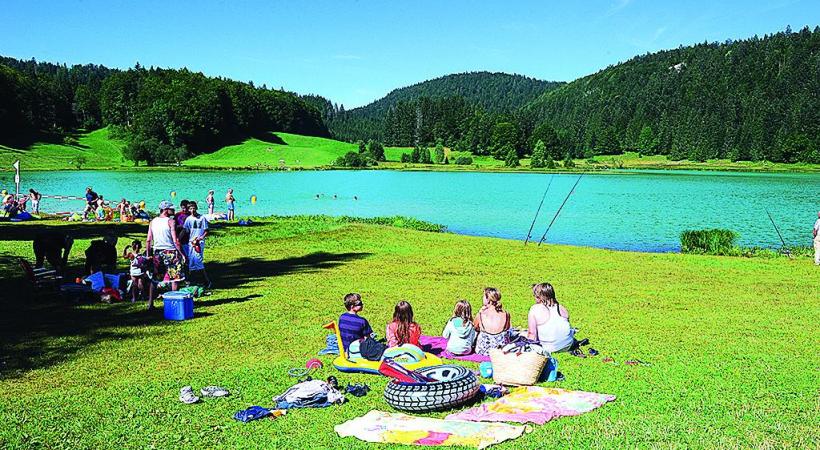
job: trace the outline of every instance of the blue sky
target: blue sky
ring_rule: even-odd
[[[3,0],[0,31],[0,55],[68,63],[96,63],[119,68],[131,67],[137,62],[145,66],[184,67],[215,76],[223,76],[303,93],[317,93],[349,107],[364,105],[396,88],[450,73],[483,70],[517,73],[542,79],[569,81],[643,53],[701,42],[743,38],[779,31],[790,25],[793,29],[820,24],[820,1],[709,1],[592,0],[573,2],[539,1],[468,2],[464,1],[241,1],[43,1]]]

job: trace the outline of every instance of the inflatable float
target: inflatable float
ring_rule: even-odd
[[[438,357],[432,354],[421,351],[418,347],[408,345],[386,349],[382,358],[389,358],[409,370],[415,370],[443,364],[442,360]],[[345,353],[341,345],[341,336],[336,322],[334,321],[324,326],[324,328],[333,330],[339,345],[340,355],[334,359],[332,363],[336,369],[342,372],[353,373],[360,373],[379,374],[379,367],[382,361],[373,361],[362,358],[360,359],[349,359]]]

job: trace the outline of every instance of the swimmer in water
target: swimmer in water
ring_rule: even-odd
[[[354,200],[358,200],[358,197],[356,196],[353,197]]]
[[[319,200],[320,199],[320,195],[318,194],[316,194],[315,197],[316,200]]]

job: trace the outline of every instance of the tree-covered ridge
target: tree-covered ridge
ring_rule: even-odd
[[[512,114],[525,104],[546,91],[558,87],[563,83],[543,81],[519,75],[485,72],[471,72],[448,75],[391,91],[388,95],[366,106],[346,111],[341,107],[337,107],[329,123],[332,134],[337,138],[350,141],[362,139],[382,139],[394,145],[412,145],[416,139],[409,140],[404,137],[405,131],[392,129],[397,126],[405,129],[416,127],[415,110],[420,109],[422,127],[428,129],[419,131],[428,137],[420,137],[421,141],[428,144],[435,140],[432,136],[448,141],[462,133],[455,128],[475,110],[493,114]],[[405,111],[412,111],[413,118],[404,119],[409,116]],[[444,117],[443,122],[439,123],[440,117]],[[438,127],[438,134],[432,131]]]
[[[525,113],[533,115],[535,121],[552,127],[562,136],[564,145],[576,156],[617,153],[630,149],[668,155],[672,158],[701,161],[714,158],[730,158],[734,160],[766,160],[784,162],[802,161],[820,163],[820,26],[811,31],[808,27],[794,33],[790,29],[773,35],[723,43],[707,43],[639,56],[546,93],[525,107]]]
[[[95,66],[67,66],[4,58],[0,67],[0,139],[18,139],[22,136],[44,132],[61,132],[78,128],[91,128],[112,125],[131,141],[124,155],[135,161],[157,162],[162,161],[179,161],[192,154],[200,153],[249,136],[276,131],[326,137],[328,133],[319,110],[294,94],[221,78],[213,78],[183,69],[146,69],[140,66],[124,71]]]
[[[389,109],[402,101],[408,102],[424,97],[432,98],[447,97],[463,97],[468,103],[476,105],[491,113],[511,113],[548,90],[555,88],[563,83],[546,81],[515,74],[482,71],[452,74],[393,90],[384,97],[366,106],[348,112],[364,117],[377,117],[386,114]]]

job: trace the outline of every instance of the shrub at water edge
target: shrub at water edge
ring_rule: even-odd
[[[734,253],[736,239],[740,236],[736,232],[726,229],[708,229],[706,230],[686,230],[682,232],[680,237],[681,243],[681,253],[688,253],[720,255],[729,255]]]

